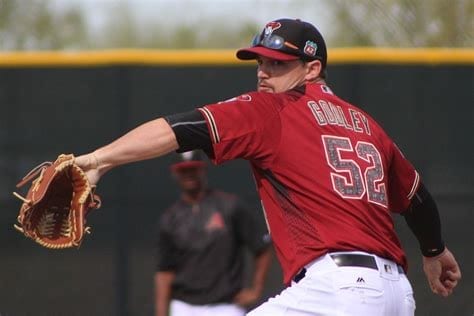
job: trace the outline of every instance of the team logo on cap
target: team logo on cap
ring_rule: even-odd
[[[280,28],[282,23],[273,21],[268,23],[267,23],[264,29],[264,36],[268,36],[272,34],[273,31]]]
[[[318,46],[317,45],[316,43],[308,40],[305,45],[304,49],[304,53],[310,56],[315,56],[317,51]]]

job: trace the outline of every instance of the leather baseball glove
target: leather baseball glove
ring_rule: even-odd
[[[59,156],[55,162],[45,162],[35,168],[29,173],[17,184],[17,188],[33,181],[25,198],[15,192],[14,195],[23,201],[18,218],[18,223],[13,226],[22,233],[44,247],[55,249],[78,247],[81,243],[85,233],[90,233],[90,227],[85,226],[89,211],[100,207],[100,198],[94,194],[95,188],[91,186],[83,170],[75,164],[74,156],[72,154]]]

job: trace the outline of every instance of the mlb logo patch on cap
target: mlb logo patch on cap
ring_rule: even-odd
[[[315,56],[317,51],[318,47],[316,43],[308,40],[309,41],[306,41],[304,49],[304,53],[310,56]]]

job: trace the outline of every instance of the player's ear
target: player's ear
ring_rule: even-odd
[[[318,60],[314,60],[305,63],[306,69],[306,73],[305,77],[306,81],[313,81],[320,76],[322,69],[322,65],[320,61]]]

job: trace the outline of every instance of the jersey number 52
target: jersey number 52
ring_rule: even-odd
[[[383,183],[384,177],[384,172],[380,154],[375,146],[371,143],[360,141],[359,140],[353,148],[350,138],[340,137],[328,135],[322,135],[322,141],[324,146],[327,163],[333,171],[330,175],[334,190],[343,198],[352,199],[362,199],[365,194],[368,201],[388,208],[388,203],[385,183]],[[362,160],[369,164],[364,170],[361,170],[360,164],[361,160],[345,159],[342,158],[342,152],[355,152],[357,158]]]

